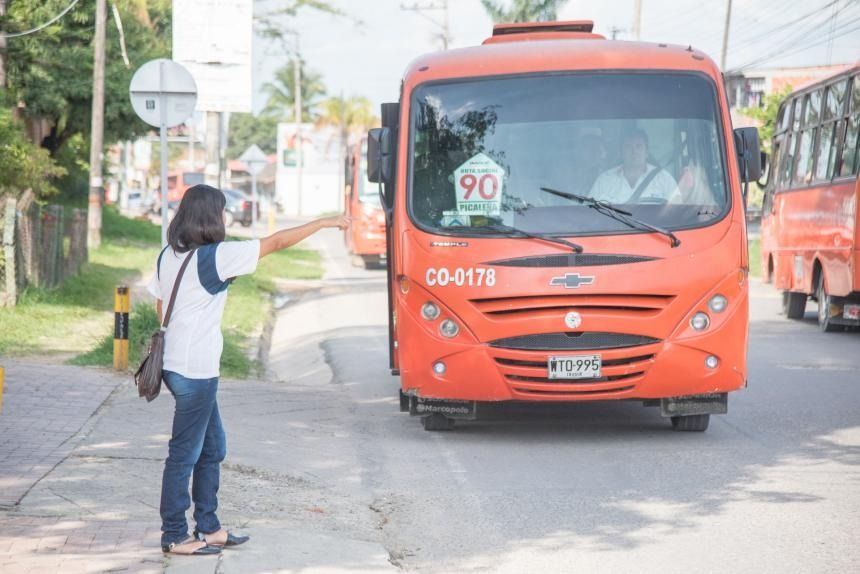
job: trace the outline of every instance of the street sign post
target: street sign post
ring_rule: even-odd
[[[252,232],[256,237],[258,200],[257,185],[257,176],[265,167],[267,163],[267,158],[265,154],[256,144],[252,144],[240,157],[239,160],[244,163],[252,179],[252,197],[253,201],[252,208]]]
[[[161,160],[160,173],[161,216],[162,222],[162,246],[166,246],[168,200],[167,195],[167,128],[182,124],[193,114],[197,98],[197,89],[193,76],[182,66],[168,59],[155,59],[144,64],[135,72],[129,87],[130,98],[134,110],[143,121],[155,127],[159,127]]]

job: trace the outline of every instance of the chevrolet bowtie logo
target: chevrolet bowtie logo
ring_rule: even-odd
[[[577,273],[569,273],[561,277],[553,277],[550,283],[551,286],[564,286],[565,288],[572,289],[580,287],[582,285],[587,285],[592,284],[594,280],[594,276],[582,276]]]

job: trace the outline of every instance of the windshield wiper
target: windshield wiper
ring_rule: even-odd
[[[530,232],[500,223],[491,223],[490,225],[474,227],[468,226],[454,226],[444,228],[450,230],[476,232],[480,233],[486,231],[509,233],[517,234],[517,236],[535,239],[558,244],[571,248],[574,252],[579,253],[583,252],[582,246],[564,239],[537,233]]]
[[[654,225],[633,216],[632,213],[617,207],[605,201],[599,200],[586,196],[570,192],[565,192],[546,187],[540,187],[542,191],[564,198],[586,204],[600,213],[613,218],[634,228],[653,231],[661,234],[669,238],[671,242],[671,247],[675,248],[679,246],[682,242],[670,231]]]

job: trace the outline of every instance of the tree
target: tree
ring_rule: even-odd
[[[0,109],[0,180],[0,196],[10,194],[17,197],[30,188],[39,197],[45,197],[53,194],[57,191],[51,180],[64,174],[65,170],[57,165],[51,158],[46,150],[42,149],[28,141],[24,136],[21,124],[13,119],[10,110]]]
[[[81,2],[60,20],[35,34],[9,39],[7,58],[8,104],[23,103],[22,115],[31,127],[31,133],[38,134],[37,143],[54,155],[76,134],[89,134],[91,114],[94,10],[91,2]],[[105,143],[128,139],[150,129],[134,113],[128,98],[128,85],[136,68],[151,58],[170,56],[170,30],[171,0],[115,0],[123,23],[125,43],[130,64],[127,68],[122,57],[119,32],[109,17],[106,42],[105,97]],[[14,2],[10,4],[5,25],[7,31],[25,30],[48,20],[68,5],[68,0],[44,0],[39,2]],[[41,125],[46,126],[45,130],[32,129]]]
[[[776,124],[778,111],[781,104],[784,100],[792,91],[791,86],[785,86],[782,90],[765,96],[762,107],[743,108],[739,110],[741,114],[751,118],[759,122],[759,134],[762,147],[765,151],[770,152],[770,147],[773,134]]]
[[[338,97],[330,97],[323,101],[319,107],[320,111],[317,125],[331,125],[338,126],[345,140],[351,134],[363,132],[379,123],[379,118],[373,114],[372,104],[368,98],[361,96],[353,96],[348,98]]]
[[[488,14],[495,23],[507,23],[541,21],[552,21],[557,20],[557,10],[568,0],[513,0],[509,8],[504,7],[494,0],[480,0],[483,6]]]
[[[290,60],[287,64],[276,71],[274,80],[263,85],[263,91],[269,96],[263,111],[263,115],[283,120],[289,118],[294,120],[295,112],[295,60]],[[302,111],[302,122],[312,121],[316,118],[315,107],[326,91],[320,75],[307,69],[304,60],[300,60]]]
[[[230,119],[228,141],[228,158],[238,158],[251,144],[256,144],[266,153],[275,153],[277,149],[277,125],[279,121],[278,117],[261,115],[257,116],[247,113],[237,114],[233,113]]]

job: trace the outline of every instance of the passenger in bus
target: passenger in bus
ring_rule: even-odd
[[[648,162],[648,135],[642,130],[637,128],[627,132],[623,135],[621,148],[622,164],[603,172],[594,183],[589,194],[592,198],[612,203],[658,203],[677,202],[681,199],[677,184],[672,176],[663,169]]]
[[[698,163],[694,161],[690,161],[688,165],[683,168],[678,180],[678,188],[679,194],[677,197],[673,196],[673,202],[678,201],[685,204],[692,205],[714,206],[722,203],[715,197],[713,188],[709,185],[706,170]]]

